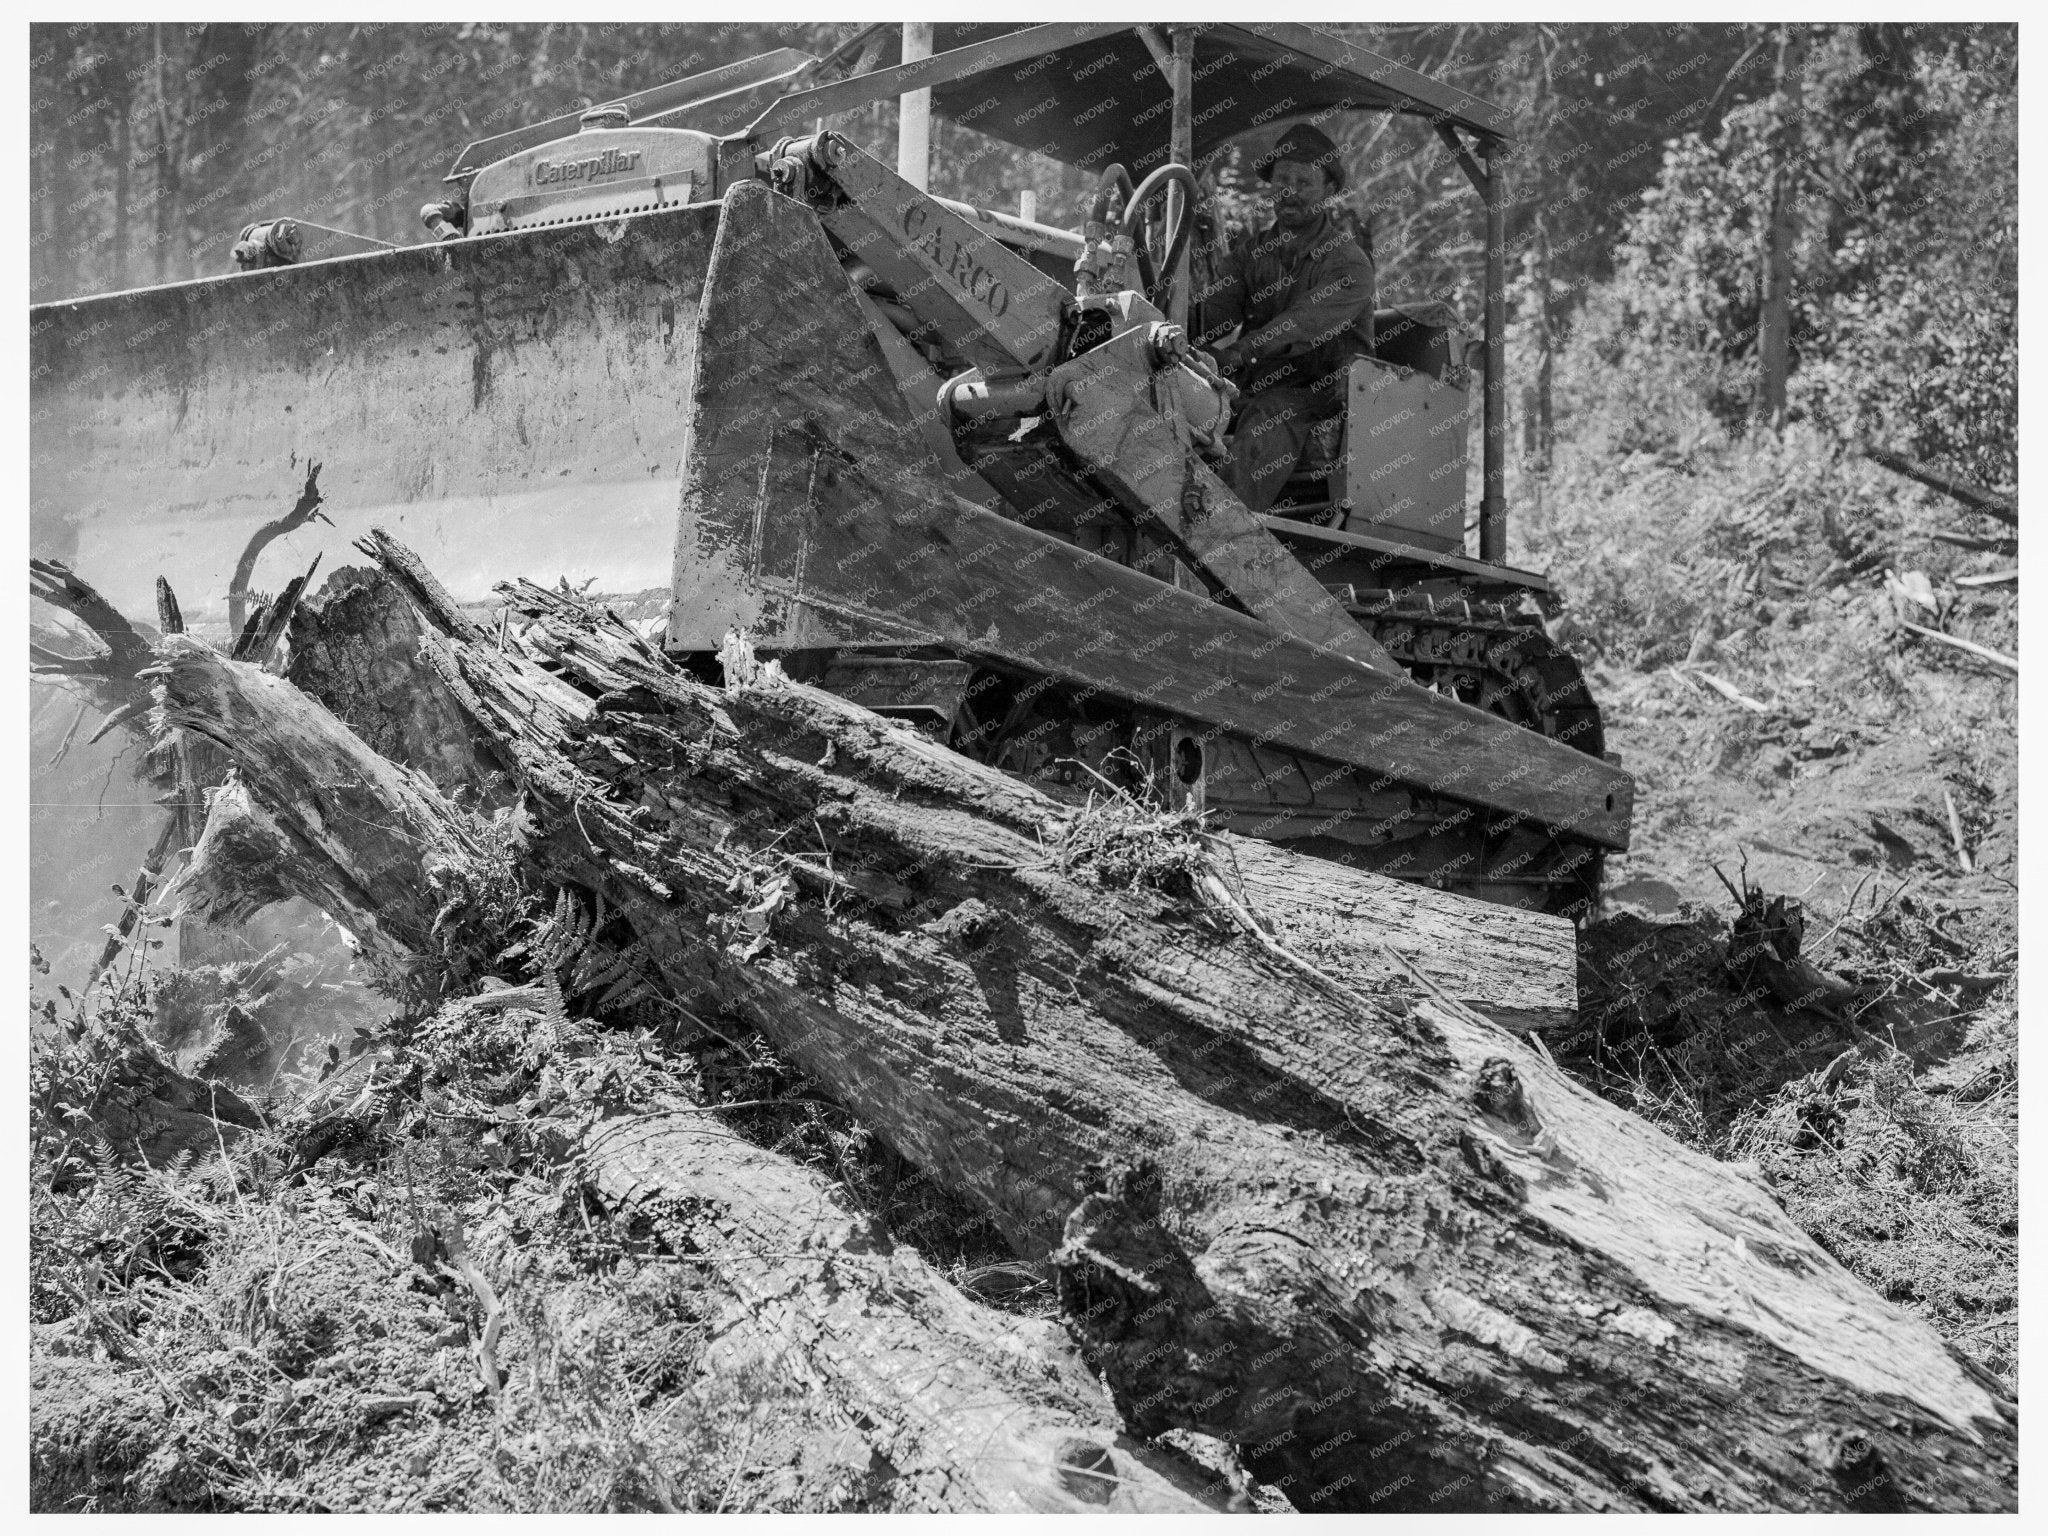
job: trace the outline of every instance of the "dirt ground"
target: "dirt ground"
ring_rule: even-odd
[[[1593,676],[1608,722],[1608,743],[1639,782],[1633,849],[1610,863],[1606,915],[1581,934],[1581,1033],[1557,1053],[1590,1086],[1717,1156],[1756,1162],[1793,1216],[1863,1280],[1920,1314],[2017,1397],[2017,753],[2014,682],[1975,663],[1903,657],[1901,698],[1784,684],[1768,716],[1731,701],[1675,672]],[[1833,1006],[1790,1007],[1727,963],[1736,904],[1721,877],[1800,902],[1804,957],[1855,989]],[[1972,868],[1963,872],[1945,791]]]

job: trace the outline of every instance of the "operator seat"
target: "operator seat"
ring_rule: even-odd
[[[1348,458],[1355,433],[1348,404],[1371,392],[1371,374],[1391,370],[1403,377],[1420,375],[1462,391],[1470,380],[1464,357],[1466,326],[1447,304],[1431,301],[1374,311],[1372,357],[1354,360],[1350,367],[1346,413],[1314,425],[1300,465],[1271,509],[1272,514],[1330,526],[1344,524]],[[1371,440],[1376,450],[1392,444],[1384,429]],[[1375,456],[1389,458],[1399,455],[1388,453]]]

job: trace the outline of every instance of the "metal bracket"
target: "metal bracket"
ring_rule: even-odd
[[[1172,51],[1160,37],[1155,27],[1148,25],[1139,25],[1133,28],[1150,53],[1160,71],[1171,87],[1175,81],[1174,64]]]
[[[1487,194],[1489,183],[1487,172],[1479,165],[1452,125],[1448,122],[1438,121],[1435,126],[1439,135],[1452,151],[1461,167],[1474,187],[1483,197]]]

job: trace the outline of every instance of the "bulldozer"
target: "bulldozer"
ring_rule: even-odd
[[[1600,715],[1575,660],[1547,638],[1545,578],[1506,564],[1504,314],[1506,115],[1442,82],[1305,25],[938,25],[930,49],[880,63],[871,28],[824,57],[783,49],[467,145],[422,213],[424,243],[387,248],[276,213],[242,227],[223,276],[32,308],[33,553],[78,562],[114,601],[145,612],[160,573],[198,620],[218,610],[248,531],[315,478],[332,529],[300,528],[280,548],[304,560],[380,523],[418,550],[461,600],[488,606],[493,581],[542,571],[601,598],[709,676],[735,633],[786,670],[1060,796],[1135,793],[1324,858],[1530,910],[1584,917],[1597,903],[1603,858],[1628,844],[1633,782],[1604,755]],[[1350,364],[1342,415],[1324,426],[1272,514],[1250,512],[1225,478],[1237,392],[1204,345],[1194,276],[1206,165],[1250,134],[1347,113],[1399,113],[1428,122],[1477,191],[1486,233],[1485,313],[1474,334],[1442,303],[1377,311],[1372,354]],[[1079,231],[933,193],[924,166],[875,158],[831,121],[881,100],[941,117],[1096,176],[1099,188]],[[1475,550],[1467,552],[1468,461],[1476,416],[1480,466]]]

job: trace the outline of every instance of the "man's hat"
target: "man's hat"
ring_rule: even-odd
[[[1347,179],[1337,146],[1327,135],[1310,123],[1298,123],[1288,127],[1272,148],[1255,161],[1254,167],[1261,180],[1270,181],[1274,167],[1280,160],[1291,160],[1308,164],[1322,171],[1331,182],[1333,190],[1341,192]]]

